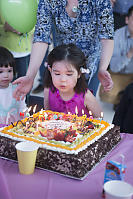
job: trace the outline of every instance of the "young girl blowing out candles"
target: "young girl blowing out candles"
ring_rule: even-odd
[[[84,73],[87,71],[86,66],[86,62],[85,57],[81,50],[76,46],[74,44],[71,44],[67,45],[62,45],[55,48],[51,51],[48,57],[48,66],[46,70],[44,82],[45,87],[44,90],[44,109],[48,109],[54,111],[67,113],[76,114],[75,109],[79,110],[77,111],[78,116],[81,116],[84,109],[84,114],[86,114],[89,118],[89,111],[91,111],[93,116],[96,117],[100,117],[101,112],[101,108],[93,94],[87,89],[87,86],[83,72]]]
[[[13,75],[15,71],[15,62],[13,56],[6,48],[0,47],[0,124],[9,124],[18,120],[21,119],[19,114],[24,110],[26,110],[26,105],[24,100],[22,101],[16,101],[13,97],[12,95],[14,90],[17,87],[13,85],[12,86]]]

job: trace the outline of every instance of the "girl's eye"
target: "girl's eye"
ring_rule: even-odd
[[[8,72],[12,72],[12,69],[11,69],[9,70],[8,71]]]
[[[55,75],[61,75],[59,73],[55,73]]]
[[[0,73],[3,73],[3,71],[0,71]]]
[[[74,74],[67,74],[67,76],[72,76]]]

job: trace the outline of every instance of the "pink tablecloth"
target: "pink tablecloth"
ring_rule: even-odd
[[[36,169],[34,174],[30,175],[21,175],[18,171],[18,167],[17,163],[11,161],[0,159],[0,199],[101,199],[101,195],[103,182],[105,165],[108,160],[113,160],[117,161],[120,160],[120,154],[123,154],[125,157],[125,163],[127,167],[125,178],[124,180],[133,185],[133,152],[132,154],[133,148],[133,135],[129,134],[122,134],[122,139],[120,143],[116,146],[114,150],[109,153],[88,175],[83,181],[76,180],[65,177],[51,172],[38,169]]]

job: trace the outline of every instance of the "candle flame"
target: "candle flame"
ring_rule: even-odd
[[[92,114],[92,112],[90,110],[89,113],[90,117]]]
[[[41,109],[40,114],[43,114],[43,109]]]
[[[77,116],[78,113],[78,109],[76,105],[75,112]]]
[[[35,113],[37,105],[38,104],[36,104],[33,109],[33,113]]]
[[[31,105],[28,109],[28,111],[29,113],[32,107]]]
[[[26,108],[22,111],[25,112],[27,111],[27,108]]]

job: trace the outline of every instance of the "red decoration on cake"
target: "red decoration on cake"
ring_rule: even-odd
[[[20,117],[21,115],[24,119],[24,112],[20,112]]]

